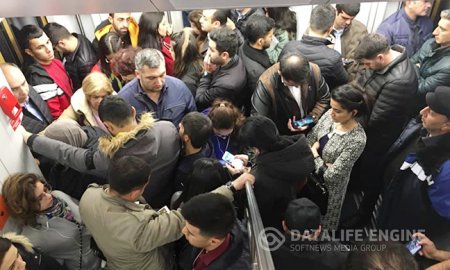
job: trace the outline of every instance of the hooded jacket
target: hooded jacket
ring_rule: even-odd
[[[34,135],[30,137],[27,143],[32,150],[49,158],[55,160],[80,172],[91,174],[101,177],[106,178],[109,165],[112,160],[127,155],[131,155],[139,157],[143,159],[151,165],[152,169],[152,178],[143,195],[149,204],[156,208],[169,204],[173,189],[173,173],[178,159],[180,148],[179,136],[176,128],[172,123],[165,121],[160,121],[156,122],[149,113],[145,113],[141,117],[139,124],[132,130],[128,132],[122,132],[113,137],[103,137],[99,139],[99,144],[98,149],[87,149],[79,148],[54,140],[41,136]]]
[[[100,259],[94,253],[90,246],[91,235],[82,222],[79,211],[78,202],[73,199],[65,193],[58,191],[53,191],[52,195],[65,202],[70,209],[76,222],[73,222],[61,217],[56,216],[49,218],[44,213],[37,216],[37,226],[21,226],[17,224],[13,218],[9,219],[4,229],[5,232],[16,232],[28,238],[31,244],[40,251],[49,256],[55,259],[69,270],[97,270],[100,266]]]
[[[136,48],[138,44],[139,26],[135,19],[131,17],[129,22],[128,29],[128,34],[124,37],[122,38],[125,44],[125,46],[130,45]],[[93,44],[94,48],[97,52],[99,51],[98,44],[98,43],[102,36],[110,32],[113,26],[112,25],[109,21],[110,20],[104,20],[96,27],[95,32],[95,37],[92,44]]]
[[[307,175],[313,171],[315,167],[312,153],[303,134],[298,136],[286,137],[284,139],[289,140],[291,144],[285,148],[279,151],[263,153],[256,157],[255,165],[252,169],[252,173],[258,181],[255,184],[254,191],[263,223],[265,227],[271,227],[278,228],[282,231],[281,223],[284,218],[284,214],[290,201],[295,199],[296,188],[305,182]]]

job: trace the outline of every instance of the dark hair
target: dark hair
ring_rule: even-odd
[[[364,36],[355,51],[355,59],[359,60],[362,59],[373,59],[379,54],[387,53],[390,48],[388,41],[384,35],[377,33],[371,33],[373,34],[368,34]]]
[[[346,84],[334,89],[331,93],[331,98],[342,106],[347,111],[357,110],[357,114],[354,116],[358,117],[369,113],[368,100],[367,94],[363,90],[362,88],[355,84]]]
[[[213,14],[211,18],[211,22],[218,21],[220,21],[219,22],[221,26],[225,26],[227,22],[228,18],[228,11],[223,9],[217,9]]]
[[[336,11],[334,7],[330,5],[319,5],[315,7],[314,7],[311,13],[310,22],[310,26],[311,30],[320,34],[323,34],[330,30],[330,29],[333,25],[336,17]]]
[[[12,242],[8,238],[0,237],[0,264],[2,264],[5,256],[7,252],[8,252],[12,245]]]
[[[232,179],[227,169],[217,160],[212,158],[202,158],[194,161],[192,171],[188,175],[185,180],[183,190],[180,197],[175,204],[175,205],[179,206],[182,202],[186,202],[194,196],[212,191],[217,188],[223,185]]]
[[[353,3],[349,4],[336,4],[336,9],[338,14],[344,12],[349,15],[353,17],[355,17],[360,11],[360,3]]]
[[[202,12],[202,10],[193,10],[189,13],[188,17],[189,21],[193,23],[196,27],[200,33],[197,37],[196,35],[197,44],[196,42],[198,48],[200,44],[204,42],[206,38],[208,33],[202,30],[200,20],[203,15]]]
[[[266,8],[266,11],[269,17],[271,17],[275,22],[275,28],[287,31],[289,34],[289,39],[291,40],[295,40],[295,38],[297,31],[297,21],[295,12],[291,11],[288,7],[276,7],[272,8]]]
[[[202,59],[199,53],[195,38],[192,32],[186,28],[182,31],[172,35],[173,47],[175,55],[174,66],[174,76],[178,78],[182,78],[186,73],[192,65],[197,66],[196,70],[202,70]]]
[[[234,128],[236,132],[236,130],[242,125],[245,120],[245,118],[241,111],[236,107],[229,101],[221,99],[216,99],[213,103],[209,112],[208,115],[212,122],[212,127],[216,129],[229,129]]]
[[[143,12],[139,20],[139,26],[138,45],[143,48],[152,48],[160,50],[162,45],[161,41],[162,37],[160,35],[158,31],[159,25],[163,19],[164,15],[164,12]]]
[[[292,53],[288,53],[282,56],[280,60],[280,71],[282,76],[287,80],[292,81],[299,84],[302,84],[309,81],[310,77],[310,68],[308,60],[304,55],[299,52],[294,52]]]
[[[122,127],[130,121],[133,117],[132,110],[132,106],[123,98],[119,96],[115,95],[111,95],[105,97],[101,102],[98,110],[99,116],[102,122],[108,121],[117,126]]]
[[[123,156],[112,161],[108,170],[108,178],[109,184],[111,189],[117,192],[122,195],[128,194],[130,192],[138,188],[141,188],[150,180],[151,170],[150,166],[143,159],[133,156]]]
[[[235,32],[225,27],[221,28],[219,28],[212,31],[209,35],[210,40],[214,41],[216,44],[216,49],[217,49],[219,53],[228,52],[230,58],[232,58],[236,55],[238,47],[238,38]]]
[[[207,237],[215,237],[222,238],[226,237],[228,233],[230,233],[233,228],[236,221],[236,214],[233,206],[230,200],[223,195],[215,193],[207,193],[198,195],[192,198],[183,205],[181,209],[181,213],[187,222],[200,229],[200,234]]]
[[[40,206],[39,202],[35,197],[35,190],[37,182],[41,182],[45,185],[48,185],[41,176],[33,173],[17,173],[8,177],[3,184],[2,189],[2,194],[4,197],[5,203],[9,213],[20,225],[28,225],[33,226],[37,224],[37,218],[40,213]]]
[[[29,41],[36,38],[40,38],[44,33],[44,31],[39,27],[35,25],[26,25],[20,30],[19,34],[20,44],[23,50],[28,49],[29,49]]]
[[[46,25],[43,30],[49,38],[53,46],[56,46],[59,41],[63,39],[67,39],[71,37],[72,36],[70,32],[63,26],[57,23],[51,22]]]
[[[418,270],[419,268],[417,262],[404,245],[398,242],[372,242],[361,243],[361,246],[366,245],[374,246],[376,248],[370,249],[364,249],[360,247],[351,252],[347,258],[344,270],[361,270],[359,269],[374,270],[390,269],[401,270]]]
[[[126,76],[132,74],[134,74],[136,69],[135,62],[135,58],[136,54],[141,50],[140,46],[135,48],[131,46],[129,46],[129,47],[121,49],[116,53],[115,54],[113,60],[113,66],[116,73],[121,75],[122,76]]]
[[[273,29],[275,25],[275,21],[272,18],[257,14],[253,14],[255,15],[250,16],[247,22],[247,25],[245,31],[245,36],[249,42],[250,44],[254,44],[258,39],[263,38],[268,35],[269,32]]]
[[[124,43],[119,34],[116,33],[111,31],[101,37],[98,44],[99,47],[100,57],[101,68],[102,72],[109,76],[111,75],[111,68],[107,60],[107,55],[114,54],[119,51],[123,47]]]
[[[185,135],[189,136],[191,143],[193,147],[198,148],[203,147],[207,143],[209,138],[212,133],[212,123],[209,117],[201,113],[197,112],[190,112],[184,116],[181,122],[183,126]]]
[[[274,122],[270,119],[264,116],[253,116],[248,118],[245,122],[240,128],[238,134],[239,141],[243,147],[254,147],[258,148],[262,152],[273,152],[278,151],[283,149],[291,144],[286,138],[287,137],[280,136],[277,128]]]

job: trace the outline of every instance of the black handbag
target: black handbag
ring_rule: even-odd
[[[329,197],[329,193],[324,181],[323,176],[320,175],[313,172],[307,176],[307,181],[301,192],[298,195],[298,197],[305,197],[309,199],[316,204],[319,208],[322,215],[326,215]]]

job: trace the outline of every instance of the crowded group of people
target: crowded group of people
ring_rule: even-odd
[[[421,257],[448,263],[450,211],[450,10],[442,11],[436,28],[428,16],[430,2],[407,0],[401,9],[386,19],[375,33],[369,33],[364,25],[355,19],[361,4],[318,5],[312,9],[308,29],[302,37],[297,37],[295,14],[288,8],[254,8],[193,10],[187,16],[191,26],[174,33],[164,12],[143,12],[138,22],[128,13],[113,13],[96,28],[93,42],[55,22],[49,23],[42,28],[27,24],[20,31],[21,46],[26,55],[22,68],[12,63],[2,63],[0,67],[12,91],[23,109],[22,125],[18,128],[44,175],[23,172],[10,176],[3,182],[2,193],[9,217],[3,231],[16,233],[0,236],[0,269],[252,269],[247,227],[243,218],[246,205],[245,184],[252,184],[264,227],[274,229],[290,239],[298,232],[308,232],[300,240],[311,245],[327,245],[319,239],[322,232],[366,227],[370,221],[377,200],[382,197],[376,220],[378,229],[397,229],[426,230],[416,236],[423,246]],[[301,265],[307,269],[369,269],[370,263],[391,263],[376,269],[419,269],[418,264],[401,244],[389,243],[387,253],[361,253],[340,249],[323,252],[290,249],[297,242],[289,240],[272,252],[275,269],[296,269]],[[342,218],[343,206],[350,180],[365,194],[357,211],[348,217]],[[306,192],[318,179],[326,191],[326,198]],[[237,166],[224,158],[230,152],[244,166]]]

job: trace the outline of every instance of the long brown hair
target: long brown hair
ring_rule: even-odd
[[[182,78],[188,71],[189,67],[193,66],[197,66],[196,70],[202,71],[203,69],[201,56],[200,55],[195,44],[195,38],[190,28],[185,28],[180,32],[176,33],[172,36],[172,40],[174,44],[173,47],[175,55],[174,68],[174,76],[178,78]]]
[[[39,175],[31,173],[18,173],[8,177],[3,184],[2,189],[2,194],[4,197],[5,203],[10,215],[21,225],[28,225],[33,226],[37,224],[37,218],[40,213],[40,206],[39,202],[35,197],[35,190],[37,182],[42,182],[45,186],[46,182]]]

